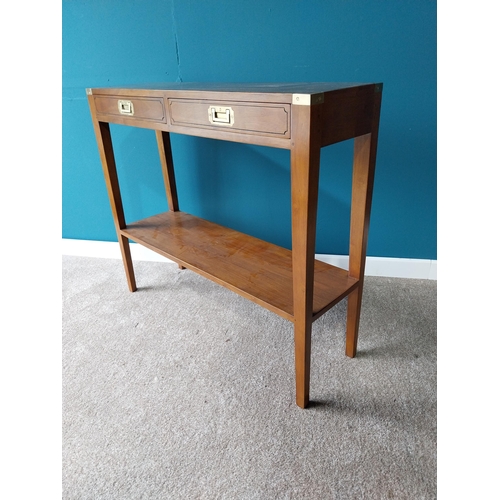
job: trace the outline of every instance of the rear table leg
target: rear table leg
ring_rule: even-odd
[[[177,193],[171,144],[169,132],[163,131],[156,131],[156,136],[164,180],[169,209],[172,211],[179,211],[178,197]],[[186,269],[180,264],[178,264],[180,269]]]

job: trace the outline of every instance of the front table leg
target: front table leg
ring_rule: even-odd
[[[310,366],[314,276],[314,265],[317,209],[319,178],[320,147],[319,140],[320,136],[319,123],[320,106],[292,105],[291,187],[292,205],[292,259],[293,281],[294,325],[296,387],[296,404],[303,409],[309,404]]]
[[[137,290],[132,260],[130,250],[129,240],[121,234],[120,230],[124,228],[126,224],[119,186],[117,173],[112,144],[109,123],[103,122],[98,122],[94,119],[95,131],[102,165],[107,189],[112,211],[113,218],[124,265],[129,290],[133,292]]]

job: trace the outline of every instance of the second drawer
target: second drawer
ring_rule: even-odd
[[[225,129],[232,132],[282,137],[290,138],[290,104],[250,103],[228,101],[219,101],[180,99],[169,98],[168,103],[168,109],[171,125],[217,129]]]

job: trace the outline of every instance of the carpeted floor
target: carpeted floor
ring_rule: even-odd
[[[63,256],[63,499],[108,499],[311,499],[436,499],[436,281],[366,277],[358,356],[353,360],[344,356],[345,300],[313,323],[311,378],[311,407],[303,411],[295,405],[292,323],[203,278],[169,263],[135,262],[138,292],[129,293],[121,261]]]

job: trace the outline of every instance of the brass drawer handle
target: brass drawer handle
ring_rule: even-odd
[[[232,107],[209,106],[208,111],[209,122],[216,125],[231,126],[234,124],[234,113]]]
[[[118,107],[120,114],[124,115],[133,116],[134,114],[134,109],[133,104],[131,101],[127,100],[119,100],[118,103]]]

